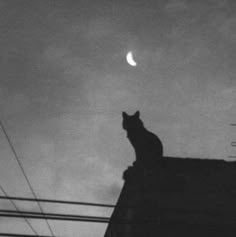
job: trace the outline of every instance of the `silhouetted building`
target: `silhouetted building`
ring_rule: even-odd
[[[133,165],[124,172],[123,177],[125,182],[116,206],[104,237],[157,237],[161,236],[166,237],[197,237],[201,236],[214,237],[218,236],[223,237],[231,237],[236,236],[236,162],[228,162],[221,160],[163,157],[163,147],[161,141],[157,136],[146,129],[140,119],[140,114],[138,111],[133,115],[129,115],[123,111],[123,127],[127,132],[127,136],[135,150],[136,160]]]
[[[152,236],[176,237],[183,236],[194,237],[205,236],[209,237],[214,236],[236,236],[236,162],[228,162],[221,160],[185,159],[169,157],[163,157],[150,166],[145,168],[136,162],[124,172],[123,178],[125,182],[105,235],[105,237],[147,237]]]

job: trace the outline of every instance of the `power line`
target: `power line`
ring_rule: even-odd
[[[27,220],[29,219],[24,218],[24,219],[35,235],[36,233],[36,236],[39,236],[37,232],[33,227],[29,221]],[[8,199],[17,211],[19,214],[20,212],[20,210],[17,206],[13,201],[14,200]],[[8,197],[8,195],[2,186],[0,184],[0,188],[3,193],[4,193],[5,197]]]
[[[86,222],[103,223],[109,223],[109,220],[101,219],[96,219],[82,218],[64,217],[64,218],[57,216],[38,215],[29,215],[21,214],[23,215],[15,214],[9,214],[5,213],[7,214],[0,214],[0,217],[15,218],[27,218],[38,219],[42,219],[46,220],[48,219],[52,220],[69,221]]]
[[[66,217],[62,217],[55,215],[56,216],[46,215],[43,216],[42,214],[36,215],[32,215],[24,214],[20,215],[18,214],[0,213],[0,217],[15,218],[21,218],[25,217],[35,219],[47,219],[61,221],[74,221],[79,222],[98,223],[110,223],[110,221],[112,220],[109,218],[105,219],[94,217],[96,218],[85,216],[79,216],[76,218],[70,216]],[[158,216],[157,218],[147,219],[127,220],[121,219],[113,220],[111,223],[117,224],[121,224],[126,225],[126,224],[133,225],[148,223],[152,223],[156,225],[160,225]],[[225,225],[231,225],[236,223],[233,222],[231,222]],[[166,219],[165,222],[166,224],[168,221],[168,219]],[[179,225],[177,220],[177,224]]]
[[[74,205],[91,206],[99,207],[114,208],[117,206],[113,204],[96,203],[88,202],[68,201],[63,200],[47,199],[37,199],[25,197],[19,197],[7,196],[9,197],[1,196],[0,194],[0,200],[3,199],[8,199],[20,201],[40,202],[50,203],[65,204]],[[120,208],[127,208],[136,207],[136,205],[129,205],[125,206],[120,206]]]
[[[1,120],[0,121],[0,125],[5,136],[9,144],[11,149],[18,164],[21,170],[23,175],[24,175],[26,181],[35,199],[37,199],[36,193],[35,193],[33,188],[24,170],[23,166],[20,161],[20,160],[8,135]],[[52,236],[55,237],[55,236],[49,223],[47,219],[46,222],[46,223]],[[38,201],[37,203],[39,208],[42,213],[43,213],[43,209],[40,203]]]
[[[43,199],[26,198],[24,197],[17,197],[7,196],[9,197],[1,196],[0,194],[0,199],[7,199],[21,201],[39,202],[54,203],[62,204],[79,205],[91,206],[102,207],[113,208],[117,205],[109,204],[105,204],[97,203],[87,202],[69,201],[61,200]]]
[[[66,218],[72,218],[76,219],[78,218],[82,218],[90,220],[95,220],[93,219],[100,220],[108,220],[111,218],[107,217],[92,216],[84,215],[77,215],[69,214],[51,213],[45,213],[43,214],[39,212],[23,211],[17,212],[13,210],[10,210],[0,209],[0,214],[3,213],[9,213],[14,215],[15,214],[19,214],[33,216],[37,216],[42,217],[46,216]]]
[[[231,141],[231,146],[234,147],[236,147],[236,142],[234,140],[232,143]]]
[[[21,216],[19,214],[25,215],[31,217],[31,216],[40,217],[45,217],[43,216],[49,217],[68,218],[74,218],[72,219],[82,218],[88,220],[95,220],[93,219],[100,220],[109,220],[110,218],[111,217],[98,216],[78,215],[70,214],[50,213],[44,213],[28,211],[23,211],[17,212],[13,210],[0,209],[0,214],[6,213],[9,214]],[[214,216],[220,216],[222,215],[221,211],[213,210],[215,209],[209,210],[201,209],[203,210],[195,209],[191,209],[191,210],[184,208],[158,208],[159,211],[163,211],[167,213],[179,213],[179,212],[187,214],[191,213],[200,214],[204,213],[204,215]],[[229,216],[233,214],[233,212],[226,211]]]
[[[42,213],[38,212],[33,212],[23,211],[19,214],[18,212],[10,210],[0,210],[0,217],[19,218],[28,217],[26,218],[41,219],[47,219],[65,221],[91,222],[100,223],[109,223],[111,220],[111,218],[107,217],[90,216],[84,215],[72,215],[68,214],[48,213],[44,213],[44,216]],[[182,209],[176,208],[162,208],[158,210],[160,211],[162,209],[166,212],[166,216],[170,214],[170,216],[176,213],[189,214],[195,215],[204,214],[205,216],[221,218],[222,216],[222,211],[210,210],[201,209],[203,210],[195,209],[192,210],[180,208]],[[120,224],[135,224],[147,222],[150,223],[155,223],[159,221],[159,216],[156,216],[156,218],[139,218],[131,220],[124,219],[122,218],[115,219],[114,218],[113,223]],[[228,217],[232,217],[234,216],[234,212],[228,212],[224,213],[228,215]]]
[[[6,233],[0,233],[0,236],[4,236],[15,237],[37,237],[35,236],[40,237],[50,237],[52,236],[40,235],[35,235],[21,234]]]

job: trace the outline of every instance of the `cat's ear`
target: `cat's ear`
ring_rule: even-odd
[[[140,111],[138,111],[133,115],[138,118],[140,117]]]
[[[126,112],[122,112],[122,114],[123,118],[129,117],[128,116],[128,114]]]

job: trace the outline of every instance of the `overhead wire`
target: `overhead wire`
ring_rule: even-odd
[[[28,220],[27,218],[24,218],[25,221],[36,236],[39,236],[37,232]],[[19,214],[21,213],[20,209],[19,209],[12,199],[8,199],[14,207]],[[8,196],[8,194],[7,193],[1,185],[0,184],[0,189],[4,194],[7,198]]]
[[[1,196],[0,194],[0,199],[6,199],[22,201],[39,202],[53,203],[62,204],[78,205],[93,206],[100,207],[113,208],[117,205],[109,204],[97,203],[87,202],[69,201],[62,200],[48,199],[38,199],[22,197],[18,197],[8,196],[9,197]]]
[[[29,218],[52,218],[50,217],[56,218],[60,220],[76,220],[74,221],[80,220],[97,221],[103,221],[107,222],[111,219],[108,217],[95,216],[81,215],[68,214],[52,213],[45,213],[45,211],[43,216],[43,214],[39,212],[25,211],[21,211],[20,213],[13,210],[7,210],[1,209],[0,211],[0,215],[9,214],[11,217],[11,215],[15,217],[22,217],[21,215],[25,216],[29,216]]]
[[[0,126],[7,140],[12,151],[17,162],[28,185],[31,191],[31,192],[35,199],[37,199],[37,196],[27,176],[25,172],[22,164],[13,145],[1,120],[0,121]],[[47,219],[46,218],[46,223],[52,236],[55,237],[54,233]],[[42,207],[40,203],[38,201],[37,203],[39,208],[42,213],[44,212]]]
[[[140,216],[139,218],[130,219],[118,218],[112,219],[108,217],[80,215],[63,214],[55,213],[44,213],[44,216],[42,213],[38,212],[32,212],[24,211],[19,214],[18,212],[11,210],[0,210],[0,217],[21,218],[25,217],[29,218],[40,219],[47,219],[65,221],[93,222],[100,223],[108,223],[111,221],[116,224],[122,224],[155,223],[159,223],[159,220],[158,215],[155,217],[148,218]],[[203,210],[199,212],[196,208],[194,211],[185,209],[186,210],[181,210],[174,208],[164,208],[167,209],[167,213],[170,215],[174,213],[178,213],[181,212],[182,214],[187,213],[192,215],[196,214],[197,216],[202,213],[202,214],[210,216],[219,220],[222,218],[222,212],[211,211],[210,213],[209,210],[206,214]],[[230,225],[235,224],[235,221],[231,221],[223,224]],[[166,219],[165,223],[168,223],[168,219],[164,218]],[[231,215],[234,213],[228,213],[227,211],[227,214]],[[173,223],[170,219],[169,224]],[[197,222],[194,224],[198,224]]]
[[[78,217],[76,218],[68,216],[70,217],[51,216],[43,215],[32,215],[24,214],[20,215],[18,214],[0,213],[0,217],[17,218],[22,218],[26,217],[27,218],[38,219],[42,219],[46,220],[48,219],[52,220],[65,221],[69,221],[86,222],[103,223],[109,223],[109,218],[108,220],[106,219],[88,218]]]
[[[40,237],[49,237],[51,236],[41,235],[36,235],[22,234],[7,233],[2,233],[4,232],[0,233],[0,236],[17,237],[37,237],[35,236]]]

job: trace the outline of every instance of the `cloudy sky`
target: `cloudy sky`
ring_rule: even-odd
[[[236,152],[229,144],[236,138],[236,131],[228,125],[235,122],[235,108],[236,86],[235,82],[236,66],[236,2],[232,0],[155,0],[81,1],[43,0],[39,1],[17,0],[0,0],[0,116],[19,156],[38,197],[108,203],[116,203],[122,184],[122,173],[135,159],[133,150],[122,127],[122,110],[131,113],[140,110],[145,126],[160,137],[164,145],[164,155],[169,156],[225,159]],[[1,131],[0,136],[0,185],[12,196],[32,196],[4,136]],[[70,223],[49,221],[56,235],[65,236],[103,236],[106,226],[102,224]],[[109,211],[97,208],[81,208],[43,205],[45,210],[56,212],[98,215],[111,215]],[[5,232],[34,234],[23,220],[0,219],[0,230]],[[39,234],[50,235],[45,223],[41,221],[31,221]],[[128,51],[132,51],[139,66],[133,68],[127,64],[125,56]],[[38,210],[37,206],[17,203],[19,207],[25,210]],[[1,201],[1,208],[13,209],[10,203]]]

